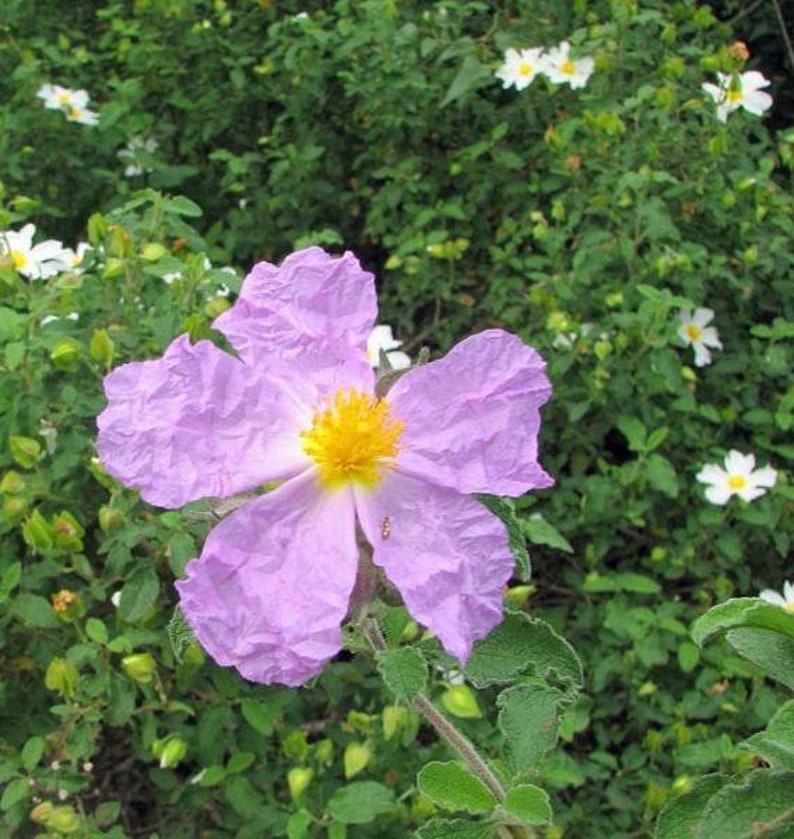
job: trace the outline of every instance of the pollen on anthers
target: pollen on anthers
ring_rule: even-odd
[[[301,433],[302,449],[317,464],[320,484],[327,488],[337,488],[351,483],[371,488],[380,482],[384,471],[393,465],[399,450],[399,441],[405,425],[390,413],[389,403],[385,400],[352,388],[337,390],[331,401],[316,411],[309,428]]]

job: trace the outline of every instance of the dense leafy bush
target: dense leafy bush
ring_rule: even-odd
[[[468,815],[491,813],[492,803],[441,795],[450,751],[364,655],[343,656],[308,690],[253,686],[209,661],[174,619],[173,580],[200,549],[212,513],[204,505],[167,513],[142,503],[108,477],[94,456],[95,417],[103,408],[102,377],[118,363],[157,356],[180,331],[204,338],[255,259],[275,261],[307,243],[354,251],[379,278],[381,314],[414,357],[426,345],[434,356],[468,333],[495,325],[517,333],[546,357],[555,397],[545,409],[541,459],[557,486],[516,501],[517,525],[532,547],[532,587],[517,582],[508,596],[514,611],[493,644],[504,652],[542,636],[553,662],[516,662],[507,681],[473,669],[460,684],[430,642],[426,693],[488,754],[527,785],[538,836],[649,836],[661,807],[660,836],[674,836],[688,801],[698,814],[714,796],[781,783],[777,772],[791,769],[790,701],[791,616],[743,599],[791,578],[791,355],[794,132],[781,109],[784,72],[747,56],[709,8],[689,2],[428,3],[339,0],[329,3],[146,0],[67,4],[6,0],[0,50],[2,231],[35,224],[38,238],[91,245],[81,264],[42,281],[25,277],[5,251],[0,271],[1,600],[0,825],[15,835],[279,836],[491,835]],[[495,75],[507,48],[553,47],[565,39],[596,66],[578,90],[540,76],[524,90],[504,89]],[[777,469],[777,485],[755,501],[710,504],[696,476],[734,449]],[[752,68],[770,75],[776,133],[757,116],[737,109],[723,124],[702,84]],[[681,311],[710,308],[723,346],[701,367],[678,334]],[[36,97],[44,83],[87,90],[99,124],[77,124]],[[416,631],[401,608],[388,607],[384,617],[394,649]],[[542,737],[504,697],[512,690],[557,733]],[[753,653],[744,631],[778,632],[777,657]],[[791,830],[791,802],[758,815],[781,831]],[[458,813],[453,835],[427,823],[446,809]],[[575,647],[584,665],[584,690],[576,694],[577,662],[561,635]],[[546,826],[546,792],[555,822]]]

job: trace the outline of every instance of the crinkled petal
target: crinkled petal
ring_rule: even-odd
[[[243,359],[250,362],[275,351],[283,357],[288,356],[294,346],[317,340],[341,341],[365,356],[367,340],[376,318],[377,307],[373,274],[363,270],[357,258],[349,251],[340,257],[333,257],[317,246],[290,254],[279,267],[263,262],[256,265],[244,280],[239,298],[234,305],[215,320],[213,326],[224,333]]]
[[[177,507],[201,497],[231,495],[273,480],[285,479],[306,468],[308,460],[301,447],[299,432],[310,425],[313,407],[338,386],[369,385],[373,374],[364,360],[357,365],[338,364],[335,358],[327,358],[327,366],[311,356],[293,359],[288,366],[276,360],[266,367],[249,367],[205,340],[193,346],[185,335],[175,339],[161,359],[122,365],[105,378],[108,406],[98,418],[99,435],[97,445],[100,459],[111,475],[128,486],[138,487],[144,500],[163,507]]]
[[[356,504],[361,526],[373,549],[373,562],[384,569],[391,582],[398,588],[411,615],[437,635],[447,652],[463,661],[469,656],[473,642],[482,638],[501,621],[503,588],[513,573],[514,561],[508,546],[508,535],[504,524],[484,506],[472,498],[452,490],[434,487],[398,472],[390,472],[376,492],[356,489]]]
[[[770,488],[776,485],[777,477],[777,472],[774,468],[767,466],[754,471],[751,477],[753,482],[756,486]]]
[[[318,489],[310,471],[268,494],[246,503],[211,530],[200,557],[187,563],[187,579],[176,582],[183,613],[203,648],[221,665],[236,667],[247,680],[298,686],[318,674],[341,647],[341,623],[345,617],[358,568],[354,507],[351,491],[325,492]]]
[[[467,493],[475,492],[516,496],[529,490],[551,486],[553,481],[537,462],[540,421],[539,408],[550,398],[551,386],[544,372],[545,363],[538,353],[516,337],[500,330],[488,330],[464,340],[440,360],[411,369],[398,380],[387,396],[395,414],[405,423],[398,459],[399,469],[434,484]]]
[[[695,354],[694,364],[698,367],[702,367],[710,364],[712,360],[712,356],[709,350],[699,341],[692,343]]]
[[[718,349],[723,349],[722,344],[717,331],[715,327],[705,327],[702,331],[699,340],[704,346],[711,347]]]
[[[728,474],[722,468],[714,464],[706,464],[696,476],[696,480],[700,482],[718,485],[727,483]]]
[[[733,494],[731,489],[728,488],[727,484],[720,484],[718,485],[708,486],[705,491],[706,498],[712,503],[719,505],[725,505]]]

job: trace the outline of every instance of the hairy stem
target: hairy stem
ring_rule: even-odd
[[[506,793],[502,784],[471,742],[437,709],[425,695],[420,693],[413,700],[413,706],[464,760],[475,774],[492,793],[499,803],[505,802]],[[370,616],[361,621],[361,627],[375,651],[387,651],[387,646],[379,626]]]

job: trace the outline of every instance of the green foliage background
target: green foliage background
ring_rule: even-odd
[[[158,355],[180,330],[202,337],[254,260],[275,260],[308,243],[355,251],[380,280],[381,321],[392,324],[409,352],[442,352],[464,335],[496,324],[516,332],[547,358],[556,395],[544,412],[542,461],[558,485],[516,502],[520,526],[531,547],[534,592],[516,588],[513,604],[548,622],[571,642],[584,661],[585,692],[558,708],[559,748],[542,747],[526,779],[549,792],[555,825],[537,829],[545,836],[650,836],[660,807],[710,772],[738,782],[760,764],[742,742],[768,724],[789,692],[727,643],[693,644],[689,627],[709,606],[791,580],[791,377],[794,129],[774,24],[754,22],[763,50],[748,63],[771,77],[776,106],[768,121],[737,111],[722,125],[699,85],[742,66],[728,50],[737,34],[714,17],[739,11],[680,2],[405,2],[338,0],[334,3],[159,0],[60,3],[6,0],[0,21],[2,230],[34,221],[41,236],[94,247],[84,271],[47,282],[23,282],[8,264],[0,269],[0,483],[4,504],[0,528],[0,785],[0,824],[14,835],[203,836],[404,836],[438,811],[415,775],[429,761],[448,761],[449,753],[359,657],[339,659],[310,690],[289,691],[250,685],[207,661],[193,644],[177,658],[167,632],[175,601],[171,581],[197,552],[208,527],[205,509],[162,513],[110,481],[93,458],[94,419],[104,405],[100,379],[116,363]],[[555,87],[539,79],[526,91],[503,90],[493,75],[507,47],[553,46],[565,38],[597,63],[584,90]],[[751,504],[709,505],[693,476],[734,447],[779,470],[776,489]],[[703,369],[676,337],[678,310],[695,306],[713,307],[724,349]],[[46,81],[89,90],[100,126],[79,126],[44,108],[34,94]],[[459,720],[472,740],[494,744],[498,713],[492,687],[477,694],[478,716]],[[134,137],[156,137],[159,147],[139,155],[146,172],[129,178],[117,153]],[[456,715],[447,672],[430,673],[429,694]],[[65,588],[80,597],[70,614],[53,612],[52,596]]]

